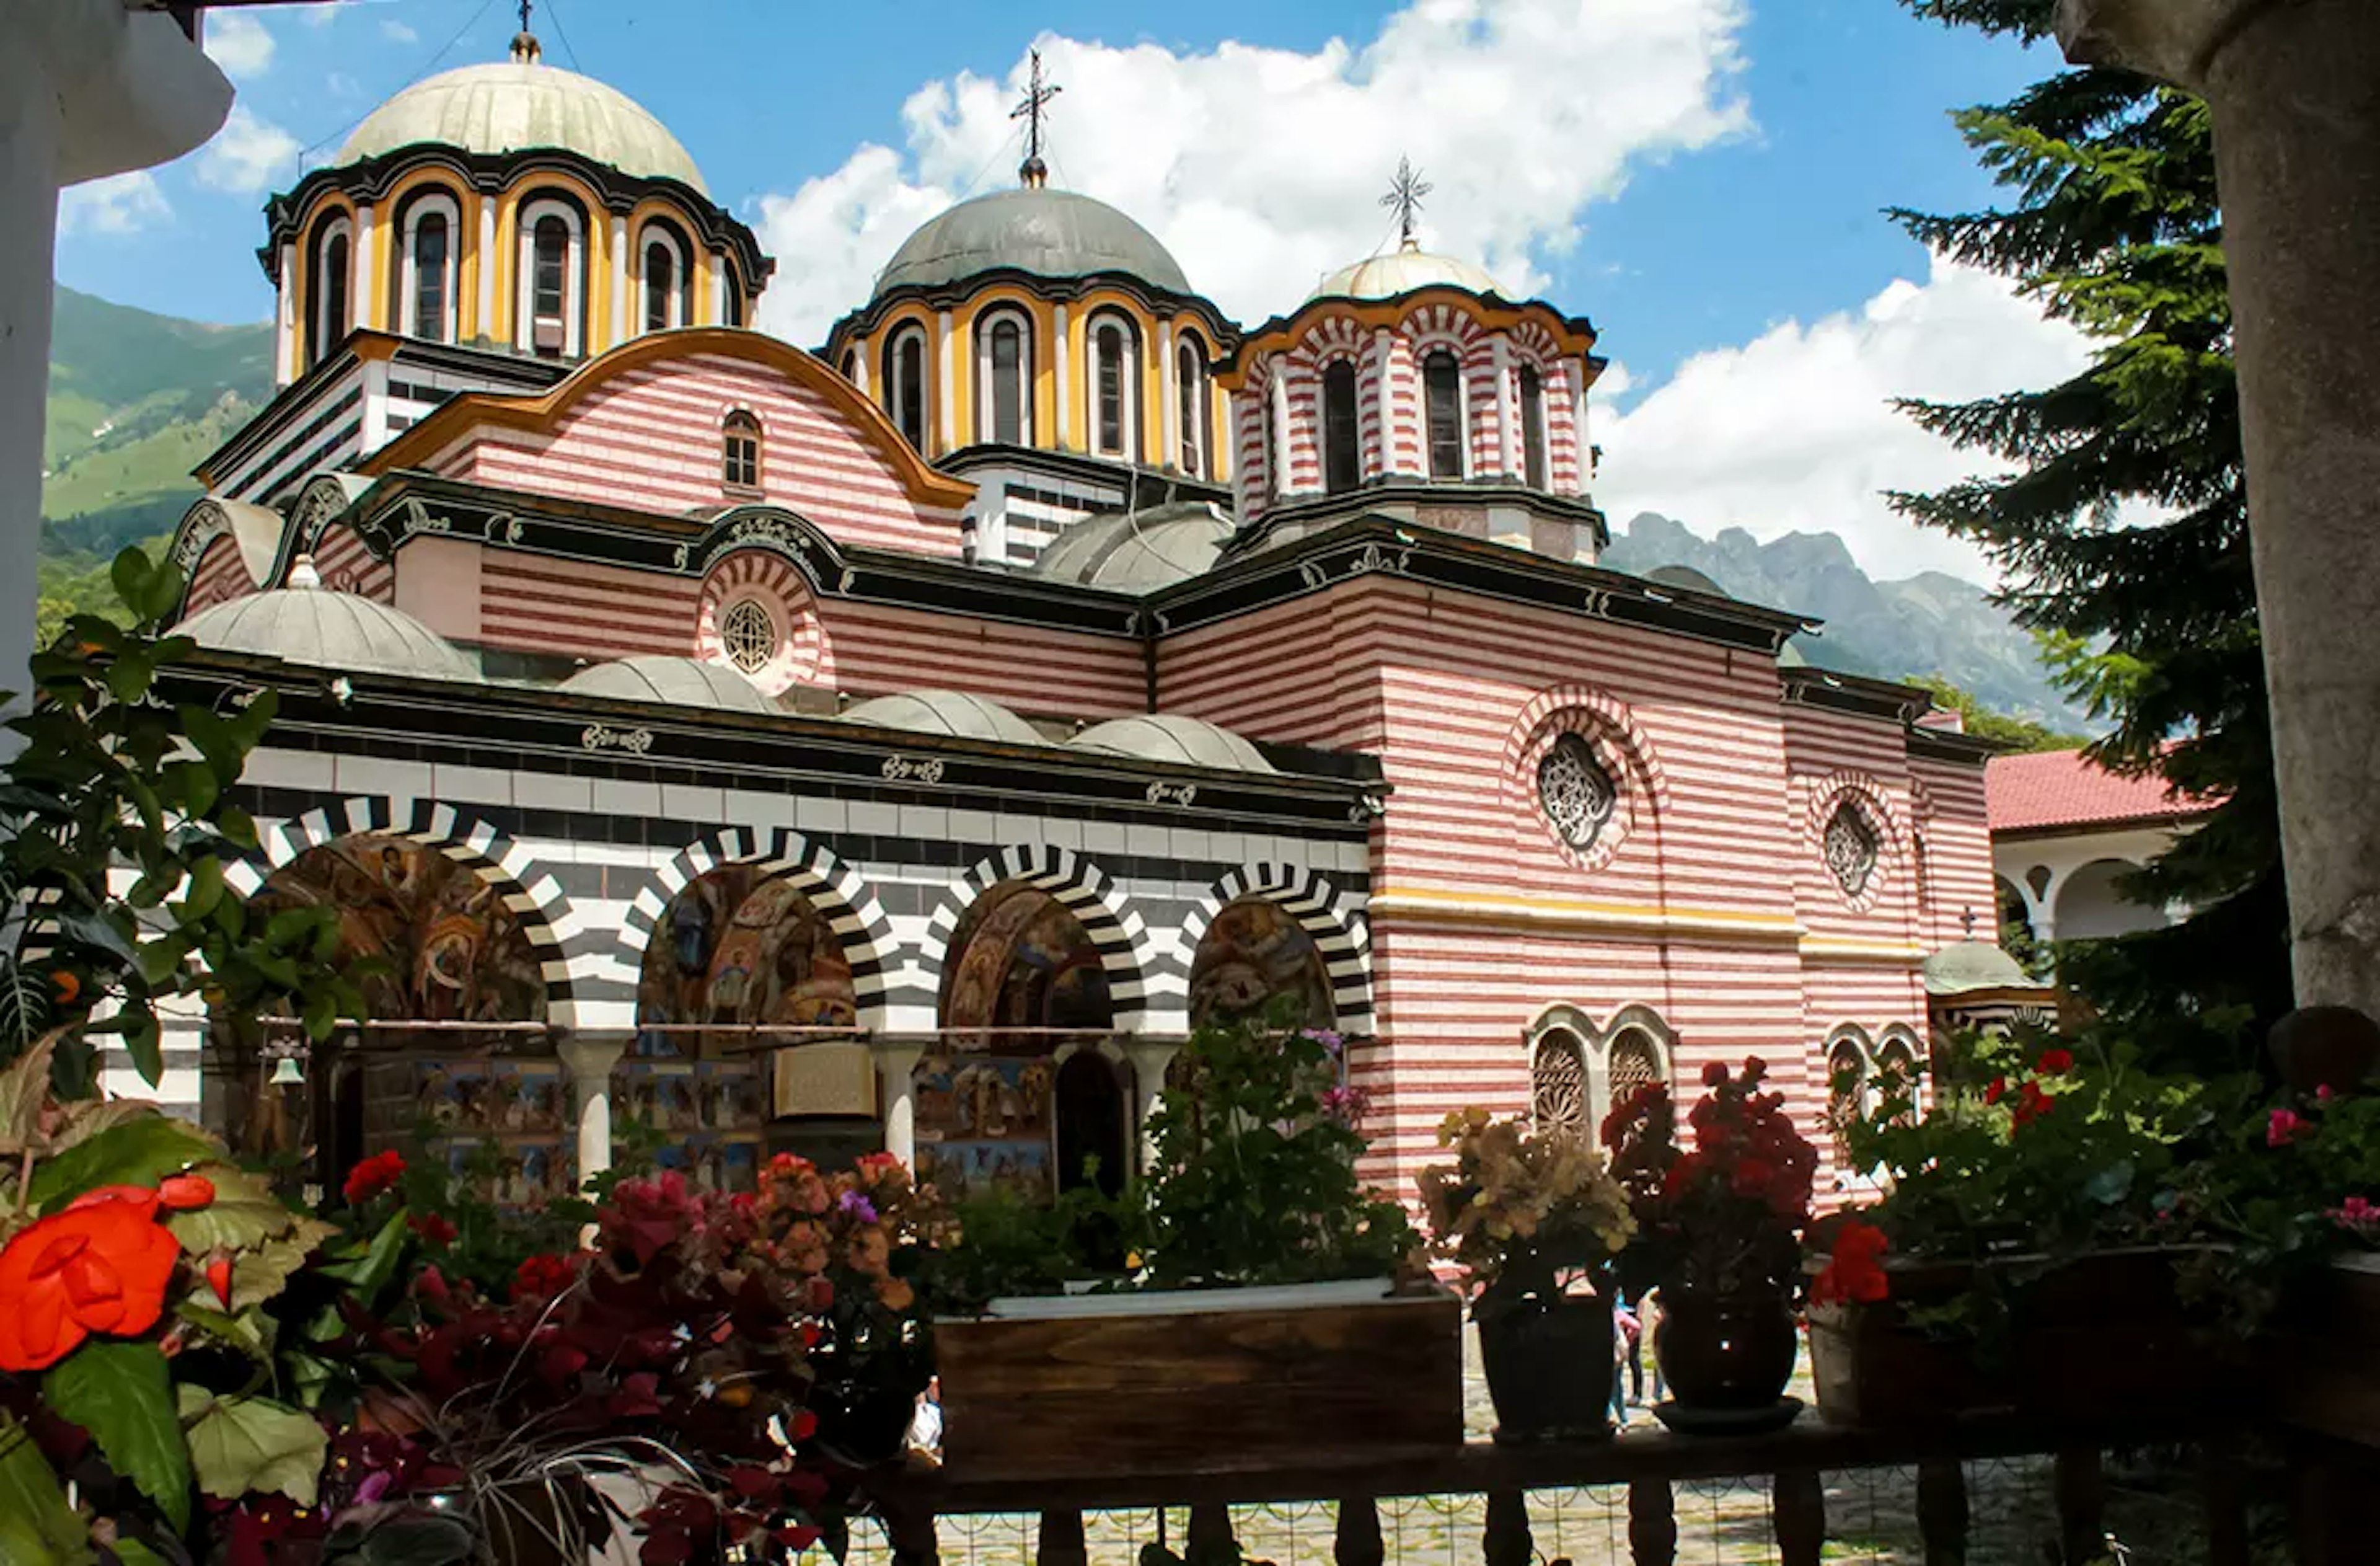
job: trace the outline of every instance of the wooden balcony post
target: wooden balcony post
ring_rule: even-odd
[[[1228,1505],[1218,1502],[1195,1503],[1190,1511],[1184,1559],[1192,1566],[1200,1566],[1206,1562],[1236,1559],[1236,1542]]]
[[[1334,1539],[1334,1566],[1385,1566],[1386,1553],[1377,1504],[1370,1497],[1344,1499],[1338,1509]]]
[[[1678,1536],[1671,1487],[1667,1479],[1645,1478],[1631,1481],[1629,1487],[1629,1536],[1633,1566],[1674,1566]]]
[[[1483,1555],[1487,1566],[1534,1566],[1536,1552],[1526,1510],[1525,1493],[1516,1490],[1498,1490],[1488,1493],[1486,1524],[1483,1537]]]
[[[1917,1514],[1925,1566],[1966,1566],[1969,1512],[1962,1464],[1956,1459],[1938,1459],[1919,1464],[1917,1489]]]
[[[1819,1566],[1826,1535],[1825,1492],[1820,1475],[1813,1469],[1791,1469],[1779,1472],[1772,1479],[1772,1519],[1783,1566]]]
[[[1088,1557],[1081,1511],[1069,1510],[1046,1510],[1040,1512],[1035,1566],[1087,1566]]]
[[[2104,1501],[2105,1494],[2101,1452],[2095,1448],[2061,1450],[2055,1457],[2053,1492],[2058,1519],[2061,1560],[2077,1563],[2095,1560],[2105,1549]]]

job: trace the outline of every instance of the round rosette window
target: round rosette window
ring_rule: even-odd
[[[1862,804],[1852,797],[1840,800],[1828,819],[1824,831],[1823,850],[1828,868],[1845,896],[1856,903],[1867,894],[1876,877],[1882,836]]]
[[[705,579],[700,594],[696,648],[702,658],[734,669],[767,695],[776,696],[795,685],[820,685],[832,677],[824,635],[808,586],[785,560],[771,552],[747,549],[726,557]]]
[[[1621,769],[1589,732],[1560,726],[1542,737],[1523,758],[1521,773],[1513,782],[1527,797],[1527,811],[1570,858],[1583,868],[1593,869],[1610,860],[1627,832],[1629,809]]]

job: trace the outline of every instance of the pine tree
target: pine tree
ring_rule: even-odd
[[[2061,70],[2008,103],[1966,109],[1954,119],[2010,200],[2003,208],[1950,215],[1892,213],[1914,236],[1949,257],[2010,276],[2026,295],[2097,339],[2091,368],[2062,384],[1959,405],[1904,404],[1923,426],[2005,467],[1936,493],[1893,496],[1904,515],[1979,544],[2005,575],[2002,601],[2046,638],[2059,684],[2115,727],[2092,753],[2120,772],[2159,772],[2184,792],[2225,799],[2208,819],[2131,880],[2134,895],[2195,910],[2172,929],[2062,952],[2060,973],[2108,1019],[2151,1048],[2211,1066],[2243,1062],[2266,1025],[2290,1005],[2286,899],[2247,528],[2246,491],[2210,119],[2203,100],[2121,70]],[[2056,0],[1905,0],[1918,15],[2031,42],[2048,35]]]

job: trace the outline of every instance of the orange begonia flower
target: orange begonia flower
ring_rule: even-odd
[[[139,1187],[113,1186],[95,1191],[17,1234],[0,1252],[0,1369],[23,1373],[44,1369],[68,1354],[92,1333],[129,1337],[146,1331],[157,1322],[181,1247],[172,1233],[156,1221],[158,1193]]]

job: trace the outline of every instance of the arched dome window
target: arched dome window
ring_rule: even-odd
[[[1017,310],[1002,310],[988,317],[977,333],[978,439],[1010,444],[1028,444],[1032,438],[1031,395],[1034,370],[1030,324]]]
[[[352,231],[348,219],[342,214],[320,229],[313,246],[308,292],[309,366],[321,363],[352,327],[350,291],[352,277]]]
[[[761,427],[757,418],[747,410],[737,409],[729,413],[722,422],[722,483],[729,490],[758,492],[761,486]]]
[[[1209,415],[1212,400],[1208,386],[1207,357],[1196,339],[1185,335],[1176,347],[1176,374],[1180,439],[1177,465],[1191,477],[1205,477],[1212,440]]]
[[[1136,330],[1127,318],[1111,314],[1095,318],[1091,333],[1094,453],[1134,460],[1139,456],[1139,358]]]
[[[1360,430],[1357,408],[1357,372],[1353,361],[1340,358],[1326,368],[1322,379],[1322,439],[1326,492],[1335,493],[1354,490],[1361,481]]]
[[[639,250],[643,294],[643,332],[666,330],[689,324],[692,319],[692,275],[685,242],[666,226],[657,224],[645,226]]]
[[[884,355],[884,405],[900,432],[920,454],[926,450],[927,422],[926,344],[923,329],[912,323],[898,330],[888,341]]]
[[[1535,366],[1524,364],[1519,370],[1519,413],[1524,460],[1524,483],[1532,489],[1544,490],[1547,486],[1547,446],[1545,422],[1545,403],[1541,375]]]
[[[455,341],[459,209],[452,196],[439,192],[422,195],[406,206],[402,219],[402,262],[398,280],[398,328],[404,334],[441,343]]]
[[[1454,353],[1443,347],[1427,353],[1423,365],[1429,476],[1436,480],[1460,480],[1465,476],[1465,450],[1463,379],[1460,363]]]
[[[583,219],[574,206],[552,198],[529,202],[522,211],[519,316],[516,345],[542,358],[576,357],[583,352],[586,250]]]
[[[841,360],[841,372],[845,380],[855,385],[859,384],[860,356],[856,348],[845,349]]]

